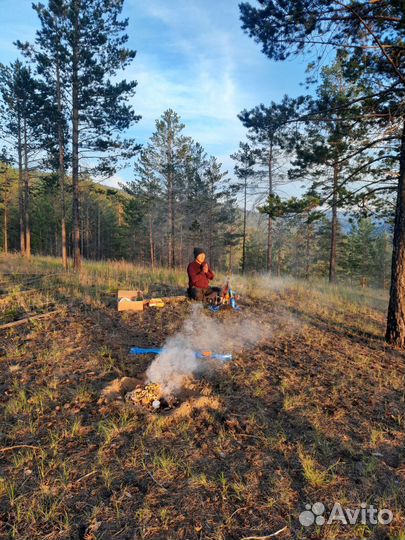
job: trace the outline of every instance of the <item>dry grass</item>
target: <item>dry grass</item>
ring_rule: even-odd
[[[287,280],[270,281],[267,277],[234,278],[234,286],[242,295],[242,309],[268,324],[269,335],[247,353],[242,352],[215,377],[199,382],[200,396],[189,397],[170,414],[152,413],[124,402],[98,403],[103,387],[122,377],[141,378],[150,360],[127,356],[130,345],[160,345],[179,328],[191,309],[188,303],[137,314],[118,315],[114,299],[117,286],[140,288],[151,293],[178,292],[186,284],[183,273],[135,267],[127,263],[86,263],[80,276],[61,272],[58,260],[36,257],[29,266],[17,257],[0,258],[3,294],[0,305],[0,318],[5,322],[55,306],[63,308],[59,317],[19,327],[0,335],[1,392],[0,397],[0,447],[4,449],[0,454],[0,539],[37,540],[165,539],[228,540],[267,535],[287,525],[279,538],[326,539],[369,538],[399,540],[405,538],[404,377],[404,355],[385,346],[383,338],[386,297],[385,292]],[[392,525],[376,525],[301,527],[298,518],[307,503],[322,502],[330,509],[335,501],[354,509],[363,501],[394,512]],[[57,272],[57,276],[32,280],[28,296],[17,291],[27,289],[27,279]],[[224,311],[222,318],[238,316]],[[15,270],[26,275],[7,275]]]

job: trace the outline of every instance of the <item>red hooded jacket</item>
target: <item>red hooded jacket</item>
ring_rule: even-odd
[[[215,277],[214,273],[206,262],[201,264],[196,261],[192,261],[188,266],[187,271],[189,279],[189,288],[194,287],[203,289],[209,287],[209,280],[211,280]],[[202,269],[204,264],[208,265],[208,270],[205,274]]]

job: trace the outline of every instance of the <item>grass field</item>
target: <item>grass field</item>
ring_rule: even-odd
[[[188,320],[193,306],[187,302],[131,314],[118,314],[115,299],[117,287],[141,289],[150,296],[182,293],[187,283],[183,272],[136,267],[124,262],[85,263],[80,275],[63,272],[58,260],[37,257],[29,264],[17,256],[0,257],[0,325],[37,314],[58,311],[49,317],[0,331],[0,539],[151,540],[235,540],[268,536],[282,529],[277,539],[368,539],[405,540],[405,355],[386,346],[383,339],[387,296],[384,291],[258,277],[234,277],[233,284],[241,295],[241,312],[206,313],[225,329],[237,319],[256,320],[265,330],[252,348],[237,350],[233,361],[210,376],[196,381],[194,395],[182,398],[178,407],[158,413],[121,400],[100,402],[102,390],[115,379],[127,376],[141,379],[152,358],[128,356],[129,346],[160,346]],[[330,511],[336,502],[349,509],[361,508],[362,503],[393,512],[390,524],[356,523],[350,526],[337,522],[306,526],[298,520],[302,511],[319,501]]]

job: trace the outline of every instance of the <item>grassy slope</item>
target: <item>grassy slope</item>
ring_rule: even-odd
[[[179,292],[185,283],[182,273],[135,268],[125,263],[87,263],[80,277],[64,273],[42,279],[39,274],[60,272],[59,261],[37,257],[29,267],[17,257],[0,258],[1,284],[4,296],[0,301],[0,316],[4,322],[61,306],[61,315],[0,333],[1,415],[0,447],[27,445],[33,448],[15,448],[0,452],[0,538],[35,539],[177,539],[232,540],[254,535],[267,535],[287,525],[278,538],[345,539],[362,537],[405,539],[404,354],[385,347],[382,339],[386,298],[382,292],[257,278],[234,280],[243,297],[243,309],[269,325],[270,333],[253,350],[242,352],[217,376],[198,385],[202,397],[190,399],[170,414],[153,414],[126,404],[98,405],[101,389],[112,379],[126,375],[135,376],[144,372],[146,360],[128,358],[127,351],[131,344],[159,345],[180,326],[191,310],[187,303],[136,314],[118,315],[112,294],[120,286],[147,289],[152,293]],[[321,501],[330,508],[335,501],[352,508],[364,501],[395,512],[393,524],[382,527],[325,525],[321,527],[302,528],[297,518],[307,503]],[[37,275],[6,275],[18,271]],[[24,296],[17,290],[36,289]],[[235,313],[223,313],[221,317],[236,317]]]

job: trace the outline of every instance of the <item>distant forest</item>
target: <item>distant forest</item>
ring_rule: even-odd
[[[80,185],[81,228],[80,251],[86,259],[124,259],[148,266],[166,266],[168,262],[165,198],[161,195],[148,212],[139,197],[133,194],[134,186],[130,184],[121,189],[106,187],[89,180],[83,180]],[[207,250],[208,257],[215,269],[236,272],[241,271],[243,210],[236,206],[235,201],[219,190],[214,199],[209,198],[201,183],[201,193],[195,197],[183,197],[176,205],[174,258],[176,266],[185,267],[191,258],[193,245],[203,245]],[[352,283],[381,287],[389,286],[392,243],[390,226],[367,217],[343,216],[338,221],[337,261],[339,278]],[[276,276],[292,275],[299,278],[328,277],[331,227],[330,215],[325,214],[315,224],[308,224],[303,216],[299,215],[276,219],[274,224],[273,271]],[[33,254],[59,256],[61,252],[61,214],[58,175],[33,173],[31,175],[31,230]],[[19,250],[18,170],[3,167],[1,179],[3,183],[3,248],[13,252]],[[267,217],[255,211],[247,211],[245,272],[265,272],[267,263]],[[66,189],[66,219],[68,256],[72,254],[72,191]],[[189,194],[190,186],[184,191]]]

